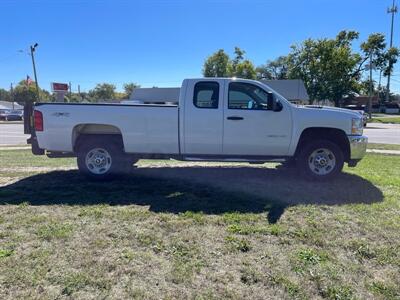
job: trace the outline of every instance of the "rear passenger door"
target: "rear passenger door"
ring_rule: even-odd
[[[223,119],[223,106],[224,80],[220,80],[216,79],[210,80],[205,79],[188,85],[186,92],[184,110],[184,131],[183,136],[184,140],[182,152],[187,155],[194,154],[211,154],[215,155],[222,154]]]

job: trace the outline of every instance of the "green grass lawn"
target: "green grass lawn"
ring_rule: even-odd
[[[77,172],[74,159],[53,159],[32,156],[28,150],[9,151],[3,150],[0,155],[0,299],[133,299],[396,299],[400,298],[400,169],[400,156],[369,155],[355,168],[347,168],[341,177],[329,183],[312,183],[299,178],[295,172],[276,168],[276,164],[251,167],[246,164],[211,165],[207,168],[177,162],[141,161],[138,168],[128,177],[108,183],[89,182]]]
[[[400,124],[400,117],[394,116],[392,117],[374,117],[368,122],[377,123],[385,123],[390,124],[388,123],[396,124]]]
[[[388,150],[400,150],[400,145],[394,144],[390,144],[372,143],[368,143],[368,147],[366,148],[371,149]]]

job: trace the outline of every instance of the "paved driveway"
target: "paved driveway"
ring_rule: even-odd
[[[400,144],[400,124],[389,124],[373,123],[369,123],[367,127],[364,131],[364,134],[369,137],[369,142],[374,143]],[[2,123],[4,124],[0,124],[0,145],[13,145],[26,144],[26,139],[30,136],[23,134],[23,124],[6,124]]]

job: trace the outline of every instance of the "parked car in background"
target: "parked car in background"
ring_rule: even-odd
[[[0,120],[12,121],[19,120],[23,120],[23,110],[1,109],[0,112]]]
[[[367,125],[368,119],[368,115],[365,111],[365,105],[360,106],[354,105],[348,105],[344,107],[347,109],[348,109],[359,112],[362,116],[363,122],[363,126],[366,127]]]
[[[8,111],[4,109],[0,109],[0,120],[5,120],[6,118],[7,112]]]

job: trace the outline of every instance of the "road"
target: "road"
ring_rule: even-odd
[[[368,138],[370,143],[396,144],[400,144],[400,124],[392,124],[372,123],[368,123],[367,127],[364,129],[364,133]]]
[[[0,123],[0,146],[3,145],[16,145],[25,144],[26,146],[26,139],[30,136],[23,133],[23,124],[12,124]]]
[[[400,124],[389,124],[373,123],[369,123],[367,127],[364,131],[364,134],[369,137],[369,142],[372,143],[400,144]],[[2,123],[0,126],[0,145],[15,145],[26,144],[26,139],[30,136],[23,134],[23,124],[6,124]]]

